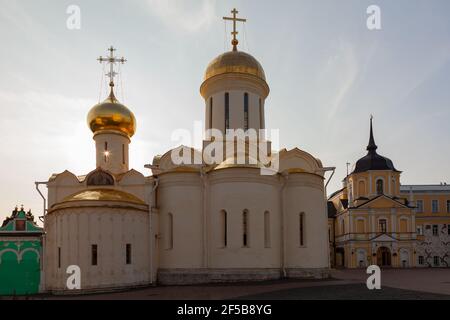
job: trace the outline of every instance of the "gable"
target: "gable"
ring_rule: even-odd
[[[381,235],[374,237],[376,238],[371,239],[371,241],[380,242],[390,242],[397,241],[397,240],[386,234],[381,234]]]
[[[397,201],[386,196],[383,195],[368,201],[358,206],[358,208],[406,208],[407,206]]]
[[[280,169],[279,170],[280,172],[291,169],[300,169],[306,172],[314,173],[318,173],[321,168],[321,164],[318,159],[314,158],[311,154],[297,148],[288,151],[284,149],[279,152]]]

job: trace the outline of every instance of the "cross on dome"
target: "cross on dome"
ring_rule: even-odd
[[[236,36],[238,33],[236,26],[236,22],[244,22],[248,21],[246,19],[238,18],[235,16],[240,12],[238,12],[235,7],[231,12],[234,15],[231,17],[223,17],[224,20],[228,20],[233,21],[233,30],[231,33],[233,37],[231,44],[233,45],[233,51],[237,51],[237,46],[239,42],[236,37]]]
[[[114,66],[116,63],[120,63],[124,64],[127,60],[124,57],[118,58],[114,55],[114,51],[116,51],[116,49],[112,46],[107,50],[109,51],[109,55],[108,57],[104,57],[100,56],[97,60],[101,63],[107,62],[105,63],[109,64],[110,71],[105,75],[110,79],[109,85],[111,89],[112,90],[114,86],[114,77],[119,74],[114,70]]]

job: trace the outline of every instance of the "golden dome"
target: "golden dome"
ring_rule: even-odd
[[[109,130],[118,131],[132,137],[136,130],[136,120],[134,114],[124,105],[118,102],[111,90],[109,97],[104,101],[94,106],[88,113],[87,120],[89,126],[93,133],[96,133],[105,130]]]
[[[220,55],[210,62],[206,70],[204,77],[204,81],[208,80],[208,79],[217,75],[229,73],[238,73],[252,75],[257,77],[264,81],[266,80],[264,71],[261,65],[254,57],[247,53],[241,51],[233,50]]]
[[[67,197],[62,200],[62,203],[66,202],[81,201],[113,201],[128,202],[138,204],[144,204],[146,203],[134,195],[119,190],[109,189],[86,189],[88,190],[83,190]]]

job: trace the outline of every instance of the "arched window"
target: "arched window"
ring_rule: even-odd
[[[382,179],[378,179],[376,182],[376,190],[378,195],[380,195],[384,193],[383,179],[382,181]]]
[[[271,247],[270,228],[270,215],[269,211],[265,211],[264,214],[264,244],[265,248],[269,248]]]
[[[248,210],[244,210],[242,216],[242,220],[243,238],[243,247],[248,247],[249,245],[249,214]]]
[[[362,180],[358,182],[358,193],[359,197],[363,197],[367,195],[366,194],[365,181]]]
[[[249,128],[249,98],[248,93],[244,93],[244,129],[246,132]]]
[[[365,233],[365,223],[364,219],[357,219],[356,224],[356,232],[359,233]]]
[[[125,154],[125,144],[122,144],[122,161],[124,165],[126,163]]]
[[[167,216],[167,230],[166,245],[166,249],[171,250],[169,249],[173,249],[173,215],[172,213],[168,213]]]
[[[227,91],[225,94],[225,130],[229,129],[230,125],[229,120],[229,94]]]
[[[220,239],[221,243],[221,247],[227,247],[227,212],[224,210],[223,209],[220,213],[220,221],[221,229],[220,227],[221,233]]]
[[[305,242],[305,213],[303,212],[302,211],[299,215],[299,244],[300,246],[304,246]]]

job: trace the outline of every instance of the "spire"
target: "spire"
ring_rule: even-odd
[[[236,28],[236,23],[237,21],[242,22],[246,22],[246,19],[237,18],[236,16],[238,12],[235,7],[231,12],[233,15],[233,17],[223,17],[224,20],[228,20],[233,21],[233,30],[231,33],[233,37],[231,43],[233,46],[233,51],[237,51],[237,46],[239,42],[236,37],[236,36],[238,33],[237,29]]]
[[[105,62],[109,64],[110,70],[106,75],[110,80],[109,84],[110,88],[110,98],[114,98],[115,99],[113,91],[114,85],[114,77],[119,74],[114,70],[114,66],[116,63],[120,63],[124,64],[127,60],[123,57],[122,58],[118,58],[114,55],[114,51],[116,51],[116,49],[112,46],[107,50],[109,51],[109,55],[108,57],[104,57],[100,56],[97,60],[101,63]]]
[[[375,152],[377,148],[377,145],[375,143],[373,133],[373,124],[372,126],[373,119],[373,115],[371,115],[370,118],[370,134],[369,143],[366,149],[370,152]]]

